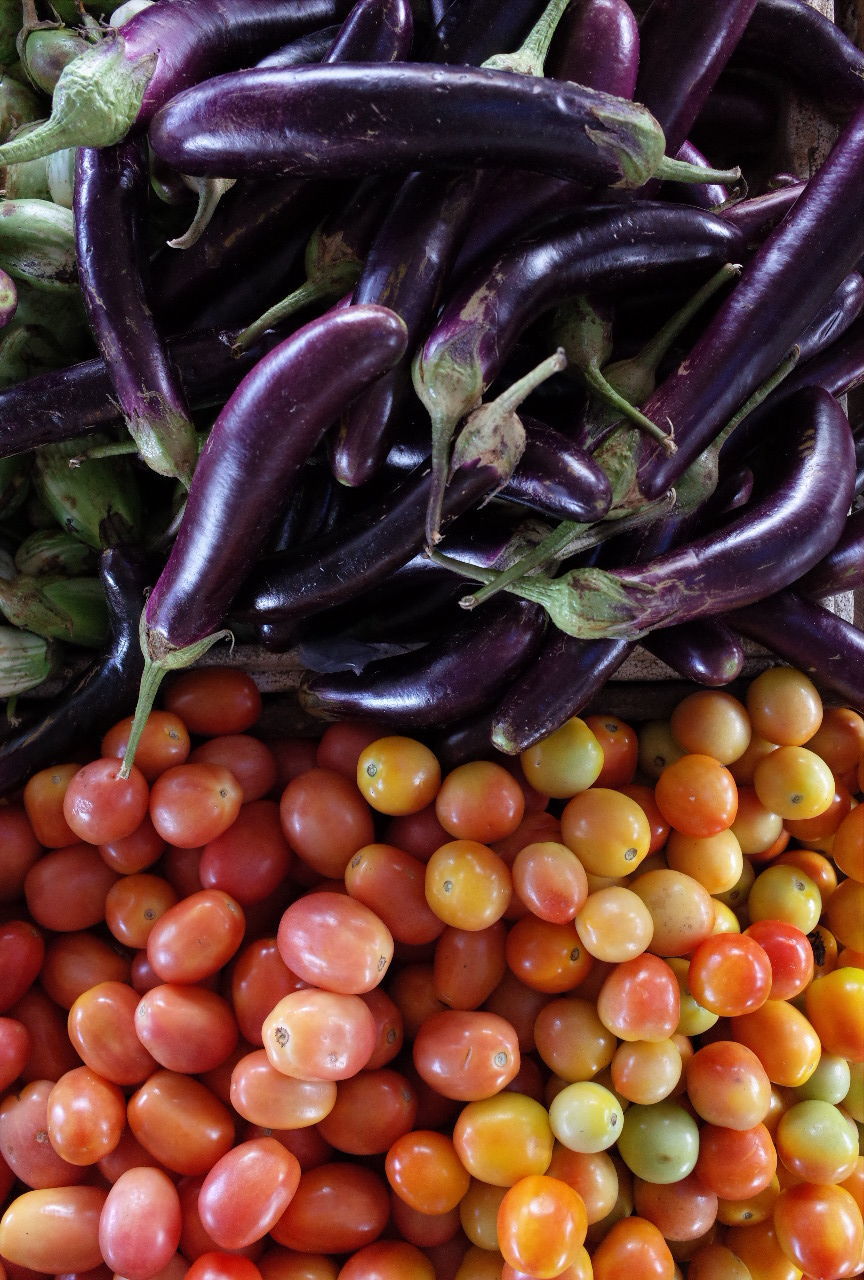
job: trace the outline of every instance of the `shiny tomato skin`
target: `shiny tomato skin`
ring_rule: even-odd
[[[308,984],[291,971],[280,956],[275,936],[267,935],[244,943],[232,962],[230,968],[229,998],[242,1036],[249,1044],[262,1045],[262,1027],[264,1020],[279,1000],[290,992],[301,989]]]
[[[217,1244],[224,1249],[241,1249],[263,1238],[286,1210],[299,1184],[301,1169],[298,1159],[275,1139],[264,1137],[237,1144],[210,1169],[199,1191],[198,1208],[202,1223]]]
[[[100,1249],[107,1264],[126,1280],[146,1280],[156,1271],[170,1263],[179,1245],[181,1230],[181,1215],[179,1198],[173,1180],[160,1169],[148,1167],[130,1168],[118,1177],[109,1192],[100,1217],[99,1230]]]
[[[375,838],[372,810],[357,788],[356,782],[333,770],[317,767],[308,770],[289,781],[280,798],[280,819],[285,837],[294,852],[318,875],[336,879],[341,878],[350,859],[358,849],[373,842]]]
[[[8,1095],[0,1103],[0,1152],[6,1165],[24,1186],[34,1189],[76,1184],[82,1182],[87,1174],[84,1166],[72,1164],[56,1152],[47,1137],[47,1102],[55,1083],[51,1080],[36,1080],[24,1085],[17,1093]]]
[[[390,1205],[386,1182],[372,1169],[346,1161],[335,1160],[325,1163],[303,1173],[292,1201],[271,1231],[272,1238],[278,1243],[295,1250],[314,1253],[346,1253],[354,1251],[375,1240],[383,1233],[389,1217]]]
[[[269,1129],[289,1129],[295,1131],[315,1125],[327,1115],[335,1104],[337,1087],[335,1082],[301,1080],[284,1074],[273,1067],[263,1049],[257,1049],[241,1057],[233,1067],[229,1090],[230,1102],[237,1114],[250,1123]]]
[[[282,831],[277,804],[272,800],[258,799],[242,805],[236,819],[227,830],[203,847],[198,873],[204,888],[222,889],[245,907],[264,901],[282,886],[291,870],[292,854]],[[249,857],[249,849],[256,851],[253,859]]]
[[[246,732],[257,722],[262,710],[261,694],[250,675],[238,668],[214,665],[199,667],[173,674],[165,684],[162,695],[163,708],[180,718],[190,733],[207,737],[225,734]]]
[[[40,1273],[47,1272],[57,1274],[63,1271],[85,1272],[98,1266],[102,1260],[98,1237],[99,1220],[107,1194],[102,1188],[81,1185],[49,1188],[26,1191],[13,1199],[0,1220],[0,1258]]]
[[[281,999],[265,1020],[262,1029],[263,1046],[272,1065],[284,1074],[306,1080],[342,1080],[350,1077],[367,1064],[375,1047],[377,1035],[375,1021],[368,1007],[358,995],[332,992],[310,987],[289,994]]]
[[[500,1250],[511,1267],[522,1269],[539,1280],[552,1280],[574,1262],[586,1236],[587,1218],[584,1202],[578,1192],[559,1179],[544,1174],[527,1176],[508,1189],[499,1206],[497,1217],[497,1232]]]
[[[96,845],[127,837],[140,825],[147,813],[149,798],[149,788],[143,774],[132,764],[127,778],[120,777],[120,765],[116,757],[103,757],[83,765],[70,781],[64,795],[63,808],[64,817],[77,839]]]
[[[239,814],[243,801],[242,787],[230,770],[221,765],[197,761],[170,767],[156,779],[151,788],[148,813],[158,834],[169,844],[183,848],[198,848],[215,839],[229,828]]]
[[[130,984],[111,980],[94,985],[80,995],[70,1008],[67,1025],[69,1037],[85,1064],[105,1078],[121,1086],[141,1084],[157,1066],[154,1058],[138,1039],[135,1029],[135,1014],[140,997]]]
[[[373,910],[346,894],[328,891],[314,891],[299,898],[283,912],[277,931],[277,944],[283,960],[288,967],[311,986],[344,994],[361,994],[371,990],[381,982],[393,957],[394,941],[389,929]]]
[[[207,1086],[193,1077],[161,1069],[154,1072],[129,1099],[127,1106],[128,1123],[138,1141],[169,1171],[183,1175],[205,1174],[234,1143],[234,1120],[230,1111]]]
[[[168,1070],[193,1074],[205,1073],[217,1067],[227,1059],[238,1043],[238,1028],[228,1001],[216,992],[195,984],[163,983],[152,988],[140,998],[135,1015],[135,1029],[140,1042],[160,1066]]]
[[[13,919],[0,924],[0,1013],[5,1013],[28,991],[40,973],[45,955],[44,934],[28,920]]]
[[[245,918],[242,908],[231,896],[218,889],[203,889],[181,899],[161,916],[149,934],[146,947],[148,959],[154,971],[163,982],[195,983],[218,972],[235,954],[244,940]]]
[[[116,1146],[125,1125],[126,1115],[124,1096],[119,1086],[103,1078],[85,1065],[66,1073],[55,1083],[47,1099],[47,1131],[51,1144],[59,1155],[73,1164],[92,1165]]]
[[[497,1014],[481,1011],[445,1010],[426,1018],[413,1041],[413,1061],[421,1077],[438,1092],[449,1098],[462,1101],[478,1100],[499,1092],[511,1082],[519,1070],[521,1059],[517,1035],[511,1024]]]

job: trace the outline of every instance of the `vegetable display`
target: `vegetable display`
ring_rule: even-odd
[[[864,813],[864,61],[849,14],[816,0],[130,0],[0,0],[0,1080],[0,1276],[199,1280],[837,1280],[864,1273],[861,1189]],[[664,681],[627,683],[642,658]]]

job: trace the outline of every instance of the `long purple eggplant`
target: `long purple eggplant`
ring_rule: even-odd
[[[377,67],[374,76],[361,64],[307,66],[280,72],[240,72],[219,76],[178,94],[154,116],[148,131],[152,147],[163,160],[189,175],[234,178],[252,176],[342,177],[428,168],[451,169],[513,165],[605,187],[636,188],[652,177],[700,180],[689,167],[665,156],[662,129],[643,106],[581,86],[495,69],[403,62]],[[714,174],[721,182],[731,175]]]
[[[794,584],[795,591],[806,596],[820,599],[864,588],[864,507],[848,516],[838,540],[828,553],[806,574]]]
[[[721,619],[710,617],[655,630],[642,638],[641,647],[664,663],[680,678],[711,687],[719,687],[729,684],[742,673],[746,656],[739,637]]]
[[[635,98],[647,106],[658,120],[667,139],[667,148],[674,153],[686,140],[694,122],[743,33],[755,8],[756,0],[701,0],[697,5],[688,0],[653,0],[640,24],[640,58]]]
[[[576,292],[643,288],[735,260],[743,245],[739,234],[720,219],[697,208],[646,201],[589,207],[555,225],[555,229],[505,250],[455,290],[414,362],[414,387],[432,419],[433,464],[439,483],[431,501],[427,537],[435,542],[438,503],[443,492],[450,439],[456,424],[477,402],[498,373],[520,333],[543,313]]]
[[[786,184],[756,196],[741,199],[718,211],[721,217],[737,226],[749,243],[756,245],[785,217],[805,188],[806,183],[803,179],[793,184]]]
[[[100,357],[38,374],[0,390],[0,458],[26,453],[36,448],[92,434],[122,421],[104,360]],[[177,364],[180,379],[189,402],[197,410],[221,405],[263,354],[286,336],[284,331],[268,333],[259,345],[237,355],[233,348],[238,330],[209,330],[190,333],[169,341],[169,352]]]
[[[72,146],[106,146],[123,140],[133,127],[146,127],[154,112],[178,92],[231,67],[248,65],[297,35],[341,21],[349,9],[346,0],[207,0],[173,0],[144,8],[120,29],[111,30],[102,40],[65,66],[54,89],[50,119],[36,129],[0,146],[0,165],[36,158]]]
[[[411,390],[409,358],[434,314],[443,288],[445,277],[483,180],[482,171],[474,170],[444,178],[436,172],[417,171],[405,180],[371,244],[352,296],[353,304],[377,303],[394,309],[406,323],[408,334],[408,355],[399,366],[372,384],[350,405],[339,424],[332,443],[331,462],[336,477],[344,484],[362,485],[380,469],[394,434],[403,405]]]
[[[849,702],[854,707],[864,710],[864,631],[822,605],[788,589],[724,615],[724,620],[743,635],[768,649],[778,657],[808,674],[819,687]]]
[[[787,355],[798,337],[864,255],[864,108],[857,112],[795,204],[746,265],[740,279],[682,362],[641,408],[650,420],[670,424],[678,450],[671,456],[650,439],[643,438],[637,483],[648,499],[664,493],[715,438],[724,425]]]
[[[130,548],[112,548],[101,553],[99,571],[108,607],[111,636],[108,651],[93,663],[73,687],[63,692],[56,704],[32,725],[6,739],[0,747],[0,794],[5,794],[21,786],[34,771],[48,766],[96,738],[114,723],[132,710],[144,661],[138,643],[138,623],[151,568],[144,556]]]
[[[198,454],[196,433],[176,371],[150,308],[146,280],[145,219],[150,180],[142,139],[133,139],[100,149],[82,147],[77,150],[74,205],[76,253],[81,290],[92,333],[104,359],[119,406],[142,460],[157,473],[176,478],[188,489]]]
[[[553,78],[572,81],[626,98],[634,98],[640,55],[640,39],[638,23],[627,0],[574,0],[565,12],[553,37],[546,64],[546,73]]]
[[[359,674],[348,672],[313,676],[303,680],[298,695],[302,706],[313,715],[329,718],[358,717],[381,720],[394,727],[417,729],[442,725],[473,715],[493,703],[497,696],[536,655],[546,625],[542,610],[524,602],[498,599],[486,617],[470,616],[455,623],[445,638],[410,653],[373,663]]]
[[[442,63],[479,65],[492,55],[517,47],[531,26],[537,14],[538,0],[511,0],[505,5],[496,0],[451,0],[437,22],[422,55]]]
[[[752,502],[715,530],[640,564],[615,570],[577,569],[554,580],[526,577],[507,589],[526,599],[544,604],[560,630],[588,639],[603,637],[637,639],[656,628],[729,611],[784,588],[802,576],[832,548],[841,534],[853,494],[855,479],[854,444],[847,417],[837,401],[819,388],[804,388],[787,406],[789,436],[786,455],[774,463]]]
[[[224,406],[212,428],[193,477],[183,517],[170,554],[142,615],[141,643],[145,654],[145,669],[124,769],[131,764],[140,734],[164,672],[172,666],[186,666],[226,633],[220,631],[232,600],[265,545],[299,471],[347,402],[403,355],[406,337],[404,322],[385,307],[338,307],[304,326],[256,363]]]
[[[841,114],[856,111],[864,99],[864,54],[852,41],[838,22],[834,22],[807,0],[759,0],[736,51],[736,60],[747,66],[765,67],[799,83],[818,102]]]

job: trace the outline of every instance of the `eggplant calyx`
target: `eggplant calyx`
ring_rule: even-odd
[[[138,697],[125,753],[122,762],[119,776],[127,779],[133,765],[139,742],[162,681],[168,671],[182,669],[191,666],[215,644],[226,639],[233,641],[233,634],[228,630],[220,630],[190,645],[175,649],[168,646],[158,631],[153,630],[147,625],[146,609],[142,611],[139,627],[139,640],[144,659],[144,667],[140,681]]]
[[[639,625],[642,609],[638,596],[653,597],[657,589],[624,587],[613,573],[594,568],[581,568],[559,578],[527,577],[509,587],[511,593],[544,607],[554,625],[564,633],[579,639],[591,640],[608,638],[637,639],[645,632]]]
[[[41,126],[0,145],[0,164],[11,164],[46,156],[68,147],[79,146],[101,147],[121,141],[136,122],[146,89],[154,72],[158,54],[147,54],[132,64],[126,56],[123,38],[117,35],[72,59],[60,73],[53,95],[51,116]]]

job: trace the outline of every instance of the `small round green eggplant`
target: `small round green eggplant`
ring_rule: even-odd
[[[52,674],[57,665],[58,647],[51,641],[16,627],[0,626],[0,696],[10,698],[36,687]]]

